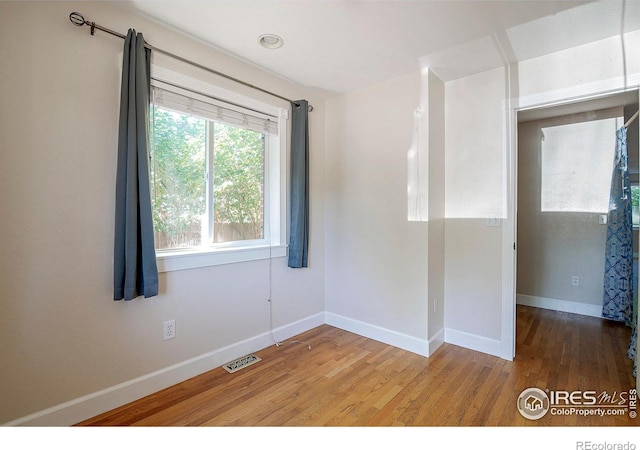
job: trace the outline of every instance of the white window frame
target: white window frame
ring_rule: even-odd
[[[639,183],[635,182],[631,182],[631,189],[633,190],[634,187],[639,188],[640,188]],[[633,223],[632,226],[633,229],[636,230],[640,229],[640,224],[637,224]],[[633,213],[633,204],[632,206],[632,215]]]
[[[257,240],[225,242],[206,247],[182,249],[156,250],[156,259],[159,273],[264,259],[287,256],[285,207],[286,203],[286,166],[288,123],[288,109],[266,103],[156,65],[151,65],[151,84],[166,90],[171,90],[178,93],[192,92],[196,95],[206,96],[232,105],[236,105],[274,117],[278,123],[278,134],[264,136],[269,141],[265,148],[264,238]]]

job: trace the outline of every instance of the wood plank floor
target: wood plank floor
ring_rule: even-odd
[[[527,420],[516,409],[517,398],[524,389],[531,387],[554,390],[589,390],[621,393],[635,387],[631,361],[625,355],[631,332],[621,324],[590,317],[521,306],[517,307],[517,356],[512,362],[445,343],[432,357],[427,358],[326,325],[311,330],[295,338],[312,346],[291,341],[255,353],[262,361],[231,374],[219,368],[79,424],[85,426],[463,426],[638,426],[640,420],[622,416],[559,416],[548,413],[540,420]]]

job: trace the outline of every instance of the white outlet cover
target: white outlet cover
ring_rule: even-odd
[[[166,340],[175,338],[175,320],[172,320],[164,322],[163,327],[163,339]]]
[[[500,225],[500,220],[499,218],[495,216],[493,216],[485,218],[485,226],[490,227],[499,227]]]

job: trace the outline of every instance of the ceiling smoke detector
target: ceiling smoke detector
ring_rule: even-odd
[[[275,49],[280,48],[283,44],[283,40],[281,37],[274,34],[265,34],[260,36],[258,40],[261,45],[266,48],[271,49]]]

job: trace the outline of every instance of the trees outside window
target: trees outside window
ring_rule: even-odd
[[[253,130],[153,105],[151,117],[151,174],[154,227],[155,231],[156,249],[163,250],[198,247],[219,243],[260,239],[264,238],[265,134]]]

